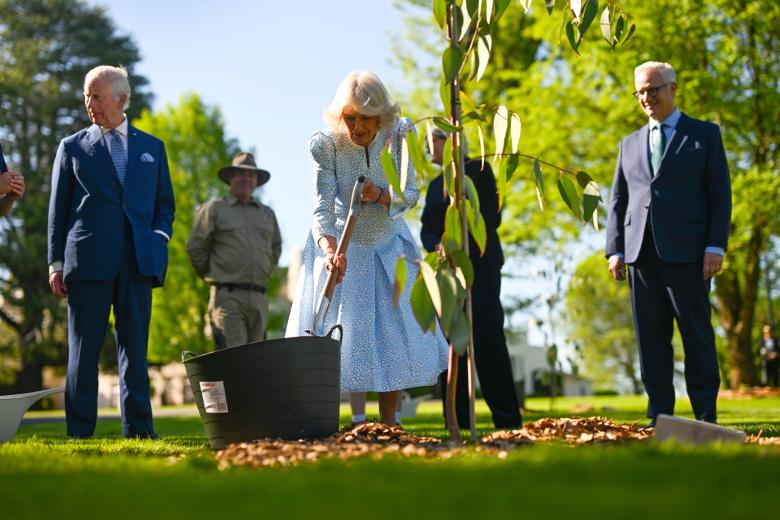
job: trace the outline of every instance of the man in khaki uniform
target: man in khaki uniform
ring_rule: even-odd
[[[268,314],[267,286],[281,253],[281,237],[274,211],[251,197],[255,189],[269,180],[270,174],[265,170],[257,168],[252,153],[239,153],[234,158],[231,165],[220,169],[218,175],[221,180],[230,185],[230,192],[221,198],[207,202],[197,210],[187,249],[194,270],[211,285],[208,312],[216,349],[264,340]]]

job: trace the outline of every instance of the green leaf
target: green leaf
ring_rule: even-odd
[[[449,333],[451,324],[455,313],[458,309],[458,292],[457,281],[454,275],[450,269],[439,269],[436,273],[436,277],[442,304],[442,309],[439,315],[439,322],[443,332]]]
[[[466,198],[470,201],[477,211],[481,210],[480,209],[480,203],[478,193],[474,182],[470,176],[464,176],[465,184],[465,190]],[[491,174],[486,172],[482,171],[477,175],[489,175]]]
[[[383,170],[388,181],[395,194],[398,194],[403,200],[403,191],[400,186],[398,174],[392,155],[389,149],[386,147],[382,149],[381,158],[381,162]]]
[[[453,193],[454,189],[454,184],[452,164],[452,139],[448,139],[444,145],[442,156],[442,170],[444,186],[448,193]]]
[[[587,0],[582,18],[578,28],[579,32],[581,36],[585,34],[588,29],[598,13],[598,0]]]
[[[536,191],[538,203],[541,210],[544,210],[545,200],[545,195],[543,183],[543,178],[542,174],[541,165],[538,159],[536,159],[533,164],[535,184],[536,184]]]
[[[448,120],[440,116],[435,116],[433,122],[436,126],[445,131],[451,133],[457,132],[458,128]]]
[[[478,39],[477,46],[478,69],[476,75],[476,81],[480,80],[484,74],[490,59],[490,44],[489,40],[492,36],[488,35]]]
[[[555,0],[545,0],[545,5],[548,12],[548,15],[552,14],[555,4]]]
[[[558,188],[562,199],[569,208],[575,217],[579,219],[581,218],[581,212],[579,208],[579,201],[574,183],[571,179],[564,175],[561,175],[558,180]]]
[[[397,308],[401,296],[405,288],[407,273],[406,259],[402,254],[396,262],[395,277],[393,284],[392,297],[392,302],[393,308]]]
[[[501,16],[509,6],[512,0],[495,0],[496,9],[494,19]]]
[[[591,181],[584,189],[583,194],[583,213],[582,218],[585,223],[592,219],[593,214],[601,200],[600,193],[596,184],[597,183]]]
[[[479,15],[479,10],[482,4],[481,0],[467,0],[463,3],[467,6],[466,7],[471,18],[477,18]]]
[[[435,309],[423,277],[418,277],[412,287],[410,294],[410,301],[413,312],[418,323],[424,331],[435,331],[436,315]]]
[[[442,30],[446,28],[446,7],[447,3],[446,0],[434,0],[433,11],[435,19],[437,24]]]
[[[424,134],[419,136],[413,133],[408,133],[404,138],[407,144],[412,163],[416,172],[417,172],[425,177],[429,176],[431,172],[430,162],[423,152],[423,147],[420,140],[425,138]]]
[[[451,99],[451,93],[450,84],[443,77],[442,79],[439,91],[440,95],[446,114],[451,115],[452,106]]]
[[[463,63],[464,53],[463,48],[458,45],[453,45],[448,47],[445,50],[442,57],[442,64],[444,76],[447,82],[451,82],[456,78]]]
[[[503,106],[499,106],[494,117],[493,124],[494,137],[496,145],[496,161],[501,153],[503,154],[505,147],[507,132],[509,124],[508,113],[507,107],[502,105]]]
[[[476,243],[480,251],[480,255],[483,255],[485,250],[487,237],[485,221],[480,211],[474,207],[469,200],[466,200],[467,223],[472,237]]]
[[[620,41],[623,34],[624,25],[625,23],[624,19],[621,14],[617,19],[614,31],[614,40],[616,45]]]
[[[433,133],[432,132],[433,129],[429,121],[426,121],[426,136],[428,148],[429,152],[433,153],[432,152],[434,145]]]
[[[488,24],[492,21],[491,20],[493,13],[493,0],[485,0],[485,17]]]
[[[442,244],[445,250],[448,254],[457,249],[461,249],[463,244],[463,231],[460,213],[457,206],[451,203],[446,210],[445,221],[445,229],[442,238]]]
[[[468,58],[469,68],[469,72],[466,76],[468,77],[468,81],[474,81],[476,78],[479,71],[480,65],[480,61],[477,50],[472,49],[469,54],[469,60]]]
[[[628,42],[635,32],[636,26],[634,23],[631,23],[629,29],[625,34],[621,41],[621,45],[622,45]]]
[[[436,251],[428,253],[424,258],[424,261],[434,270],[438,270],[440,263],[441,259],[440,254]]]
[[[465,113],[478,112],[477,106],[475,102],[472,97],[468,95],[465,91],[461,91],[460,96],[462,107],[462,111]]]
[[[480,145],[481,170],[484,169],[485,157],[485,145],[483,133],[481,126],[477,125],[477,129]]]
[[[578,47],[581,40],[579,33],[576,26],[569,20],[566,25],[566,35],[569,42],[570,46],[575,53],[579,56]]]
[[[400,169],[399,182],[400,192],[403,193],[405,189],[408,178],[409,168],[409,149],[408,142],[405,135],[402,141],[401,146]]]
[[[461,15],[459,20],[460,34],[458,40],[462,42],[469,32],[472,20],[472,17],[468,9],[468,1],[461,4]]]
[[[574,16],[577,23],[580,23],[580,17],[582,13],[582,0],[570,0],[569,2],[571,10]]]
[[[611,15],[610,8],[608,5],[602,12],[600,19],[600,26],[602,34],[609,44],[612,45],[611,26],[610,17]]]
[[[464,289],[469,289],[472,287],[474,279],[474,272],[472,263],[469,256],[462,250],[453,251],[452,256],[457,266],[456,271],[456,276],[461,283]]]
[[[438,283],[436,277],[436,273],[427,262],[420,262],[420,271],[431,302],[437,315],[441,316],[442,308],[442,299]]]
[[[509,155],[506,159],[502,164],[500,170],[501,174],[505,179],[507,183],[510,181],[513,175],[517,168],[519,160],[518,156],[514,155]]]
[[[588,184],[592,182],[590,175],[583,171],[576,171],[576,177],[577,181],[581,188],[585,188]]]
[[[512,112],[511,117],[511,122],[510,127],[511,135],[512,153],[515,154],[518,152],[518,148],[521,135],[521,122],[520,117],[516,113]]]
[[[459,309],[450,329],[448,338],[453,347],[453,348],[458,355],[463,355],[467,352],[468,346],[471,336],[471,325],[465,310]]]

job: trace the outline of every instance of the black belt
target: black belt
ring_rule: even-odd
[[[263,294],[267,292],[267,288],[262,285],[251,284],[233,283],[213,283],[212,285],[219,288],[226,288],[230,291],[235,290],[242,290],[258,292],[263,293]]]

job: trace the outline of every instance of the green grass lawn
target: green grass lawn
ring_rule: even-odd
[[[135,518],[152,516],[169,518],[298,517],[329,518],[337,516],[396,517],[521,517],[539,515],[549,518],[626,516],[644,518],[668,515],[691,518],[776,517],[780,468],[780,448],[765,446],[719,446],[697,447],[651,443],[570,447],[562,444],[540,444],[516,449],[505,459],[474,452],[445,461],[391,457],[378,461],[367,459],[344,461],[330,460],[288,468],[218,470],[197,417],[162,417],[155,420],[162,441],[121,440],[119,421],[98,421],[98,438],[82,441],[67,441],[62,423],[24,424],[13,442],[0,445],[0,508],[2,518],[83,517]],[[551,411],[549,399],[528,399],[526,421],[548,416],[601,415],[623,422],[644,421],[645,400],[637,397],[558,398]],[[780,435],[780,398],[720,401],[720,422],[765,435]],[[438,403],[423,403],[416,418],[404,422],[405,429],[420,434],[444,436]],[[481,402],[478,408],[478,429],[484,433],[491,431],[489,412]],[[680,415],[690,415],[684,399],[677,403]],[[347,409],[342,409],[342,423],[348,422]],[[369,416],[377,411],[369,405]]]

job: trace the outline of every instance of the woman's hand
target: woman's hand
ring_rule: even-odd
[[[335,252],[329,252],[325,254],[325,266],[328,272],[328,273],[335,272],[337,284],[341,282],[346,272],[347,264],[346,255],[342,253],[337,255]]]
[[[0,195],[8,195],[9,198],[13,200],[18,200],[23,194],[25,190],[24,177],[16,171],[8,171],[0,175]]]
[[[376,185],[373,181],[367,179],[364,184],[361,200],[364,203],[371,203],[380,204],[389,208],[389,193],[385,190]]]
[[[11,199],[16,200],[20,199],[24,193],[25,187],[24,177],[16,171],[11,172],[12,175],[10,183],[11,187],[10,193],[8,195]]]

